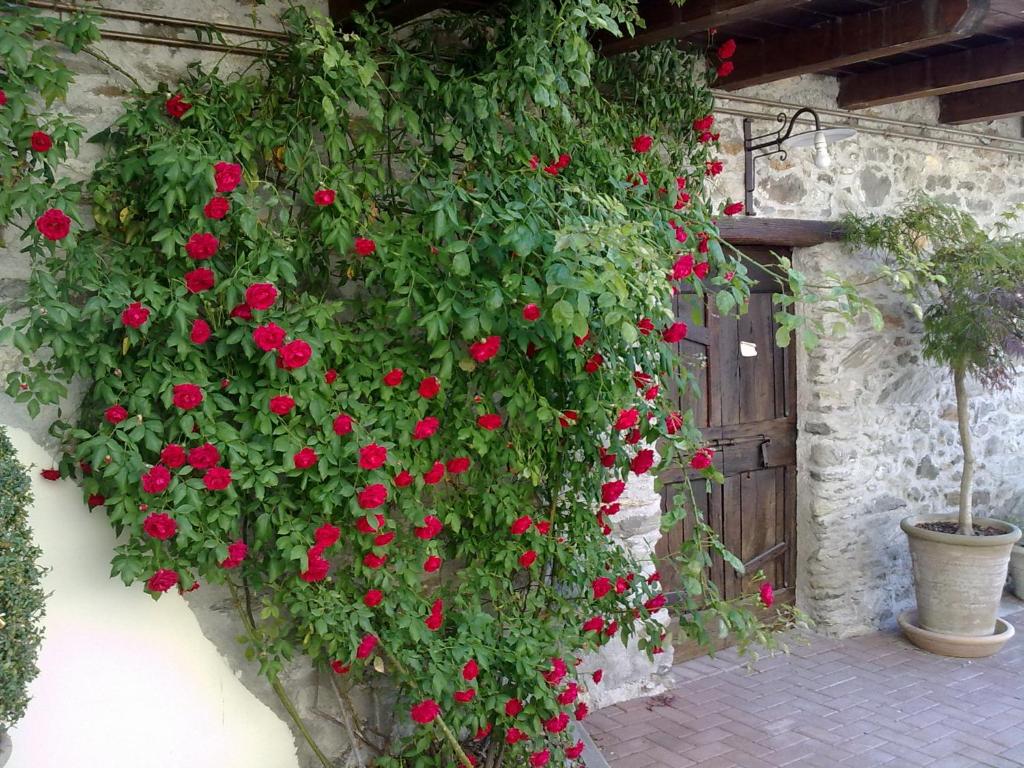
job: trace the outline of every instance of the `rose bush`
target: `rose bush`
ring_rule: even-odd
[[[580,755],[568,722],[587,716],[580,696],[603,675],[580,679],[578,659],[618,636],[655,655],[665,642],[660,581],[607,539],[628,478],[683,461],[716,476],[691,415],[678,410],[680,395],[696,385],[676,356],[687,327],[672,312],[672,295],[682,281],[726,309],[743,306],[748,288],[745,266],[721,250],[704,182],[722,169],[709,128],[716,62],[668,46],[606,60],[595,56],[589,37],[595,29],[627,30],[635,20],[633,2],[546,1],[515,4],[498,16],[449,14],[415,24],[401,36],[365,17],[354,34],[338,37],[327,21],[295,8],[283,17],[291,37],[268,52],[263,69],[231,78],[194,66],[187,80],[164,92],[135,94],[121,119],[99,136],[106,154],[86,184],[94,225],[86,226],[77,203],[83,190],[56,173],[80,131],[58,116],[47,119],[52,147],[32,137],[34,91],[57,88],[20,59],[8,70],[0,121],[19,182],[0,196],[0,212],[26,221],[23,241],[34,262],[27,314],[1,332],[26,356],[8,391],[33,411],[61,400],[73,376],[90,381],[77,425],[60,423],[67,451],[61,465],[124,538],[113,558],[113,573],[154,593],[226,583],[235,596],[251,653],[282,695],[276,676],[283,663],[302,652],[344,686],[382,671],[396,678],[410,727],[405,737],[377,746],[380,766],[543,765]],[[718,541],[702,523],[689,546],[681,627],[702,639],[723,627],[763,641],[764,630],[742,605],[721,602],[701,574]],[[22,9],[5,37],[23,45],[32,23],[73,48],[95,39],[95,29],[79,16],[58,25]]]

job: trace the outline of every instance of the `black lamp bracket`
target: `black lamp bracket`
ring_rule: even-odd
[[[752,120],[746,117],[743,122],[745,183],[744,210],[747,215],[755,215],[753,196],[756,184],[755,163],[757,159],[777,155],[784,161],[787,157],[787,152],[783,147],[784,142],[792,136],[796,122],[802,116],[809,115],[813,118],[815,131],[821,130],[820,117],[812,108],[802,108],[789,117],[784,113],[777,114],[776,122],[780,124],[777,130],[756,136],[752,136]]]

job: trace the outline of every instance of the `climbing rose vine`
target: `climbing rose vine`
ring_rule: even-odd
[[[590,38],[596,29],[623,30],[636,20],[631,2],[515,2],[498,16],[447,14],[412,26],[401,36],[367,18],[341,38],[325,20],[294,8],[283,16],[290,39],[273,45],[261,67],[234,78],[194,66],[185,81],[154,92],[136,91],[119,120],[96,137],[105,153],[87,183],[71,183],[58,172],[82,132],[66,116],[41,112],[37,98],[61,96],[70,78],[57,62],[43,68],[23,52],[58,41],[75,51],[97,39],[94,25],[78,15],[61,22],[19,9],[1,39],[21,53],[4,62],[0,136],[6,148],[0,214],[20,223],[33,267],[27,312],[1,333],[26,356],[7,390],[34,413],[64,397],[74,376],[88,382],[77,424],[56,422],[66,450],[60,471],[79,478],[89,507],[101,507],[121,537],[112,573],[154,595],[225,584],[234,596],[253,656],[275,686],[283,663],[303,653],[341,689],[382,672],[396,680],[403,736],[374,746],[379,766],[554,765],[581,755],[569,724],[588,715],[583,696],[604,677],[576,672],[581,658],[617,637],[656,655],[666,642],[660,577],[609,541],[629,479],[683,463],[714,479],[713,456],[680,403],[695,385],[677,356],[688,326],[673,313],[672,296],[683,284],[726,309],[742,305],[748,289],[745,267],[722,253],[704,184],[720,170],[708,88],[730,47],[708,60],[667,47],[605,60],[595,55]],[[720,602],[701,575],[716,541],[700,520],[686,554],[681,623],[701,640],[722,626],[757,636],[759,625],[737,606]]]

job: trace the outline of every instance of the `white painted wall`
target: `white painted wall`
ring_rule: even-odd
[[[7,768],[234,768],[298,768],[295,746],[289,727],[242,685],[215,646],[202,633],[195,616],[178,593],[171,592],[155,602],[139,586],[131,589],[107,576],[115,538],[101,511],[90,513],[72,481],[45,481],[38,470],[52,465],[49,455],[22,430],[9,429],[9,436],[32,477],[35,502],[28,518],[43,552],[42,564],[52,569],[43,580],[48,594],[45,622],[46,632],[39,659],[40,675],[30,687],[31,700],[25,717],[11,732],[15,750]]]

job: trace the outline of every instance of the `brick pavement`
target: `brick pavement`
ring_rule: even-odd
[[[842,641],[811,635],[802,643],[790,642],[790,654],[760,659],[750,670],[734,651],[677,665],[672,672],[677,685],[667,694],[607,707],[587,718],[587,728],[613,768],[778,768],[782,766],[860,768],[885,765],[894,768],[933,766],[937,768],[1024,767],[1024,603],[1008,598],[1003,613],[1018,629],[1018,634],[997,656],[975,661],[940,657],[918,650],[891,631]]]

